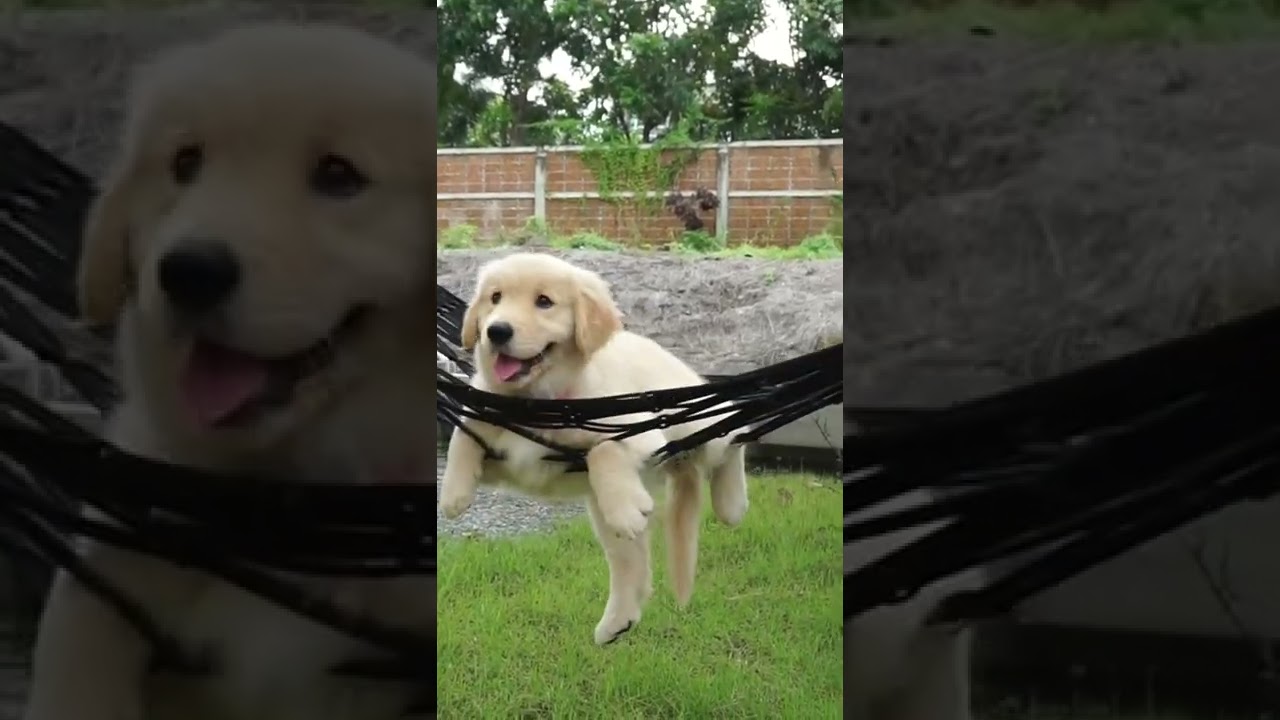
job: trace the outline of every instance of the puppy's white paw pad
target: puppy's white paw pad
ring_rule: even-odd
[[[748,498],[744,495],[727,499],[717,504],[713,508],[717,517],[724,524],[732,527],[740,524],[744,518],[749,508]]]
[[[595,629],[594,638],[597,645],[602,646],[610,645],[632,630],[640,622],[640,614],[638,610],[633,613],[610,615],[606,615],[598,624]]]
[[[461,492],[445,490],[442,494],[439,504],[439,508],[446,519],[452,520],[459,517],[468,510],[475,500],[475,492]]]
[[[713,480],[711,490],[711,498],[714,514],[721,522],[729,526],[735,526],[741,523],[749,509],[749,502],[747,488],[744,480],[738,481],[718,477]]]

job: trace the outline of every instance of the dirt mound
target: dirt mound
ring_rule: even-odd
[[[701,372],[726,374],[749,370],[841,342],[842,332],[841,261],[778,261],[694,258],[676,255],[580,251],[547,251],[601,274],[610,284],[628,326],[670,348]],[[504,251],[446,251],[440,255],[437,282],[469,301],[479,266]]]
[[[1280,300],[1280,101],[1268,90],[1280,84],[1280,63],[1270,45],[1139,47],[1046,46],[977,38],[855,45],[845,52],[851,123],[846,129],[847,322],[846,385],[850,403],[944,402],[1049,375],[1207,326]]]
[[[383,10],[346,3],[273,2],[269,3],[214,3],[194,4],[171,10],[92,10],[28,13],[0,17],[0,120],[15,125],[60,155],[93,175],[100,175],[116,137],[124,88],[130,67],[172,44],[198,40],[233,26],[262,21],[298,20],[336,22],[369,30],[421,52],[433,52],[426,22],[434,16],[424,10]]]

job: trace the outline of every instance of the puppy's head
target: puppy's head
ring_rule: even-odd
[[[463,346],[475,352],[478,366],[494,388],[514,392],[530,388],[548,379],[556,391],[563,391],[582,364],[622,328],[621,317],[605,281],[596,274],[549,255],[518,252],[483,266],[478,276],[476,292],[465,314],[462,330]]]
[[[137,381],[198,432],[260,437],[269,428],[285,429],[316,407],[376,348],[384,349],[400,318],[428,290],[434,234],[436,72],[431,64],[402,49],[358,31],[334,27],[269,25],[230,31],[206,42],[173,50],[138,69],[130,88],[120,152],[88,219],[78,281],[81,309],[90,324],[122,323],[123,351]]]

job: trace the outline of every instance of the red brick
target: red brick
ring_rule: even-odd
[[[730,146],[730,189],[737,190],[774,191],[839,189],[843,180],[843,158],[841,145],[750,147]],[[592,232],[622,243],[661,245],[677,237],[684,228],[658,201],[547,199],[548,225],[557,233]],[[789,246],[824,230],[832,220],[833,204],[828,198],[734,198],[730,204],[729,241]],[[521,153],[485,153],[440,155],[437,162],[438,193],[534,192],[535,156],[533,151]],[[461,223],[477,226],[481,237],[491,238],[520,229],[533,214],[533,200],[500,201],[458,200],[439,202],[438,229]],[[600,192],[600,184],[576,152],[551,149],[546,152],[547,192]],[[707,145],[677,179],[674,188],[687,193],[703,186],[716,192],[717,148]],[[702,214],[708,232],[715,232],[715,210]],[[663,160],[669,162],[676,156],[668,151]]]

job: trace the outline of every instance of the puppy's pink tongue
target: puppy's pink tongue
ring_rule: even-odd
[[[517,359],[503,354],[499,354],[494,363],[494,371],[499,380],[506,382],[510,380],[518,374],[523,368],[523,362]]]
[[[236,351],[198,341],[193,348],[181,378],[181,393],[190,412],[201,425],[212,426],[223,421],[255,399],[262,396],[267,389],[269,377],[268,367],[264,361]]]

